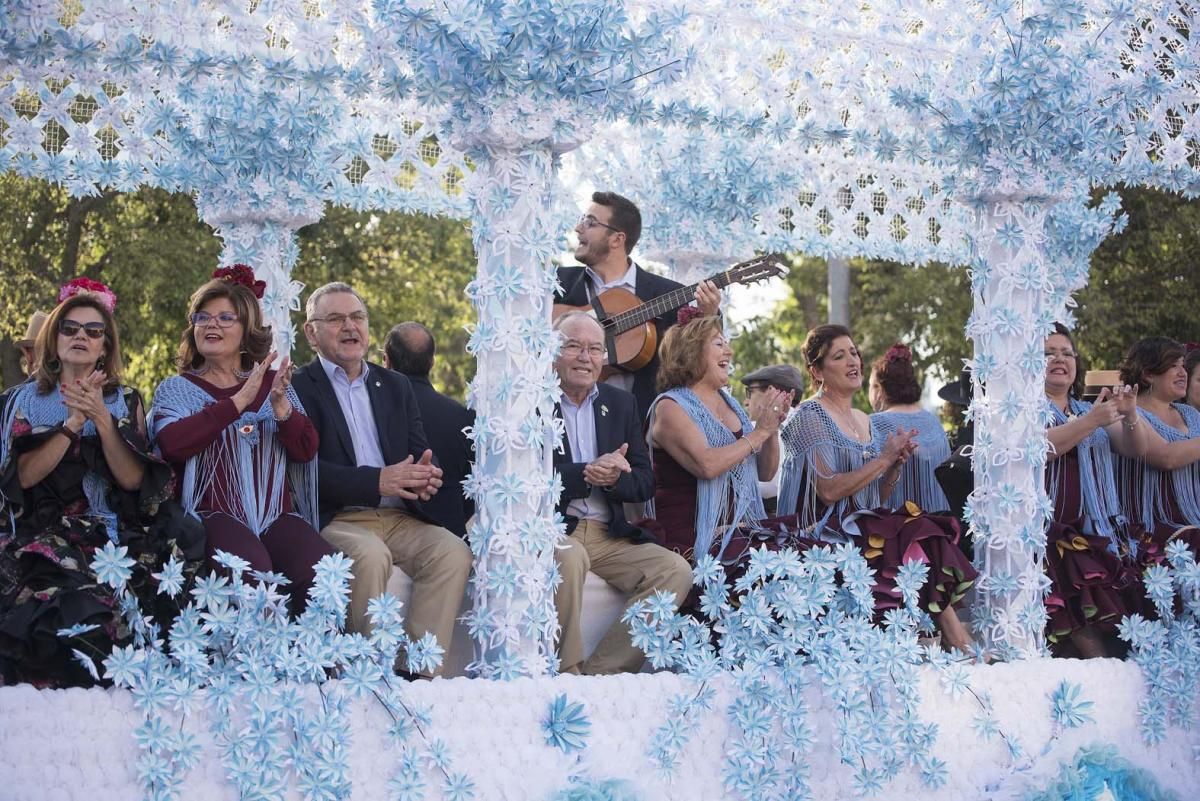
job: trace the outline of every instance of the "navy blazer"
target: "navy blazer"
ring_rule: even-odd
[[[574,306],[590,307],[588,292],[588,279],[584,267],[578,266],[558,267],[558,280],[562,288],[561,294],[556,295],[555,302]],[[633,394],[636,398],[639,425],[657,394],[656,379],[659,366],[657,347],[654,356],[646,366],[634,372]],[[670,279],[649,272],[637,265],[635,276],[635,294],[640,300],[647,301],[659,297],[684,285]],[[657,316],[654,320],[660,346],[667,329],[677,321],[677,309]]]
[[[347,507],[380,507],[379,480],[380,468],[358,466],[349,428],[332,385],[319,359],[315,358],[294,373],[292,384],[320,436],[318,455],[318,483],[320,524],[322,528],[340,511]],[[428,447],[418,405],[408,377],[369,362],[366,384],[385,465],[400,463],[410,454],[417,461]],[[427,522],[433,522],[420,503],[405,500],[405,510]]]
[[[598,394],[592,403],[596,430],[597,456],[616,450],[625,442],[629,446],[625,456],[632,469],[632,473],[622,473],[614,487],[601,489],[611,515],[607,530],[610,536],[629,539],[635,542],[656,542],[655,537],[645,529],[632,525],[626,518],[622,504],[646,502],[655,495],[654,475],[641,428],[634,396],[619,388],[604,384],[597,384]],[[578,519],[565,513],[571,500],[587,498],[593,489],[583,479],[584,462],[574,462],[567,435],[564,430],[562,448],[554,452],[554,464],[561,477],[563,487],[557,510],[566,518],[568,535],[577,527]],[[561,416],[561,411],[556,405],[556,414]]]
[[[422,505],[425,512],[445,528],[461,537],[466,537],[466,523],[474,513],[474,501],[464,494],[462,481],[470,474],[474,453],[472,442],[463,434],[463,429],[474,425],[475,414],[457,401],[435,390],[427,376],[407,375],[420,411],[426,435],[436,458],[443,471],[443,485],[438,493]]]

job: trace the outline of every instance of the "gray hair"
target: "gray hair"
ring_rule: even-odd
[[[581,318],[586,319],[598,327],[603,331],[603,326],[591,311],[573,310],[565,313],[554,320],[552,324],[552,329],[557,332],[561,332],[561,330],[566,323],[572,320]]]
[[[316,308],[321,298],[327,295],[337,293],[348,293],[354,295],[366,310],[366,304],[363,298],[347,283],[337,281],[323,284],[311,293],[306,304],[306,321],[313,321]]]

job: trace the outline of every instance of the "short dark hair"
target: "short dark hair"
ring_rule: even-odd
[[[1187,372],[1189,383],[1192,378],[1197,366],[1200,366],[1200,348],[1195,348],[1188,344],[1188,348],[1185,359],[1185,368]]]
[[[626,255],[631,253],[639,240],[642,228],[642,221],[639,209],[631,200],[614,192],[598,191],[592,194],[592,202],[612,209],[610,225],[626,235]]]
[[[432,370],[435,352],[435,341],[430,331],[422,324],[412,321],[407,321],[396,325],[388,333],[384,346],[391,369],[406,375],[426,377]]]
[[[1068,329],[1061,323],[1055,321],[1052,332],[1048,336],[1057,334],[1067,339],[1076,355],[1075,356],[1076,377],[1072,385],[1069,389],[1069,395],[1075,398],[1082,398],[1086,390],[1086,375],[1085,364],[1076,345],[1074,338]]]
[[[1186,352],[1184,346],[1175,340],[1165,337],[1156,336],[1144,338],[1133,345],[1128,352],[1120,368],[1120,383],[1134,386],[1140,391],[1148,390],[1150,385],[1146,379],[1147,375],[1161,375],[1171,368],[1179,359],[1184,358]]]

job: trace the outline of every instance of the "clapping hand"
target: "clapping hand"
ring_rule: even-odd
[[[889,435],[882,449],[881,455],[888,459],[891,463],[903,464],[915,453],[919,446],[914,439],[916,431],[898,428]]]
[[[386,497],[398,497],[409,500],[428,501],[442,485],[442,469],[432,463],[432,450],[426,449],[419,460],[415,461],[410,454],[403,462],[383,467],[380,471],[379,486],[380,495]]]
[[[628,450],[628,443],[623,443],[619,448],[611,452],[600,455],[597,459],[586,465],[583,470],[583,478],[589,485],[603,487],[610,487],[616,484],[622,473],[630,473],[632,469],[625,457]]]
[[[233,401],[239,412],[244,412],[256,399],[266,372],[277,356],[277,352],[273,351],[263,361],[254,365],[247,376],[242,386],[232,397]]]
[[[1087,419],[1098,427],[1102,428],[1122,420],[1125,416],[1122,412],[1120,406],[1125,402],[1122,396],[1114,399],[1114,394],[1109,388],[1105,387],[1100,392],[1092,407],[1086,414]]]
[[[1112,390],[1112,401],[1117,410],[1125,421],[1135,420],[1137,416],[1137,392],[1135,388],[1129,385],[1115,385]]]
[[[290,415],[293,407],[285,392],[290,384],[293,367],[289,358],[285,357],[275,375],[270,388],[270,400],[275,419],[281,421],[287,419]]]
[[[67,421],[73,423],[73,430],[82,429],[83,424],[89,420],[98,426],[111,417],[103,399],[103,386],[107,376],[103,371],[96,370],[83,380],[76,380],[72,383],[65,383],[60,387],[63,401],[69,411]]]
[[[750,403],[749,413],[754,424],[754,429],[772,433],[777,432],[789,410],[793,396],[792,391],[784,391],[770,387],[761,393],[756,394]]]

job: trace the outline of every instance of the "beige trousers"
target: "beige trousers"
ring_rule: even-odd
[[[595,573],[615,588],[630,595],[629,606],[661,590],[675,594],[677,608],[685,600],[692,584],[692,568],[686,560],[676,553],[652,543],[636,544],[624,539],[608,537],[606,524],[583,520],[566,540],[567,547],[556,549],[555,554],[563,580],[555,593],[558,621],[561,628],[559,644],[560,672],[606,674],[639,671],[645,659],[644,653],[633,645],[628,626],[619,619],[608,630],[585,663],[580,622],[584,581],[589,571]]]
[[[444,528],[424,522],[402,510],[389,508],[370,508],[339,513],[321,532],[322,537],[353,560],[349,622],[349,629],[369,637],[371,628],[367,610],[368,602],[385,591],[394,564],[412,579],[412,594],[406,609],[405,631],[414,641],[428,632],[433,634],[442,648],[449,654],[455,620],[458,616],[472,563],[470,549],[463,541]]]

